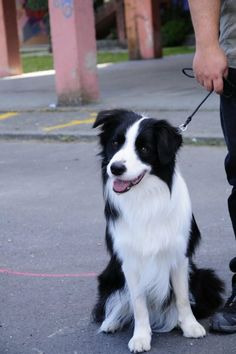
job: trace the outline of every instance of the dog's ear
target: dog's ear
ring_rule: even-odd
[[[170,162],[175,160],[175,157],[178,150],[181,147],[182,143],[182,136],[179,132],[177,128],[172,126],[167,122],[163,120],[162,121],[158,121],[156,124],[156,129],[157,149],[160,162],[165,165],[170,163]]]
[[[96,120],[93,125],[93,128],[100,126],[115,120],[122,119],[128,112],[127,110],[123,109],[116,109],[112,110],[105,110],[98,113]]]

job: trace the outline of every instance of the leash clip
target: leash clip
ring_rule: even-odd
[[[181,132],[185,132],[187,130],[187,126],[184,122],[183,124],[179,125],[179,129]]]

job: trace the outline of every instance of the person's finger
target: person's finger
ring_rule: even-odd
[[[212,91],[213,89],[213,84],[212,80],[208,79],[205,79],[204,82],[204,86],[207,91]]]
[[[204,79],[202,75],[195,73],[195,78],[200,85],[203,86],[204,86]]]
[[[218,94],[222,94],[223,90],[223,80],[220,76],[219,78],[215,79],[213,83],[214,87],[214,91]]]
[[[223,76],[226,80],[227,79],[229,70],[228,67],[224,70],[223,75]]]

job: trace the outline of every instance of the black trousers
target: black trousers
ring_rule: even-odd
[[[231,220],[235,236],[236,238],[236,93],[233,97],[226,98],[222,94],[220,101],[220,111],[221,123],[224,136],[228,151],[225,161],[225,168],[229,184],[232,186],[232,191],[229,197],[228,202],[228,207]],[[236,69],[229,68],[229,74],[228,79],[236,86]],[[236,272],[236,257],[230,261],[230,269],[234,272]]]

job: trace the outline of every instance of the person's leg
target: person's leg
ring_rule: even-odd
[[[236,238],[236,94],[232,97],[227,98],[222,95],[221,97],[220,112],[222,129],[224,134],[225,139],[228,150],[228,153],[225,160],[225,168],[229,184],[233,187],[231,194],[228,200],[228,204],[229,212],[235,236]],[[236,86],[236,69],[230,68],[229,73],[228,79]],[[234,272],[236,272],[236,257],[230,262],[230,269]]]
[[[236,93],[233,97],[228,97],[221,96],[220,105],[220,109],[221,123],[228,151],[225,161],[225,168],[229,184],[232,186],[232,191],[228,201],[228,208],[235,236],[236,238]],[[232,294],[226,303],[224,308],[212,318],[211,328],[217,331],[231,333],[236,332],[236,275],[234,275],[232,279]],[[228,78],[236,87],[236,69],[230,69]],[[230,261],[230,268],[232,272],[236,273],[236,256]]]

